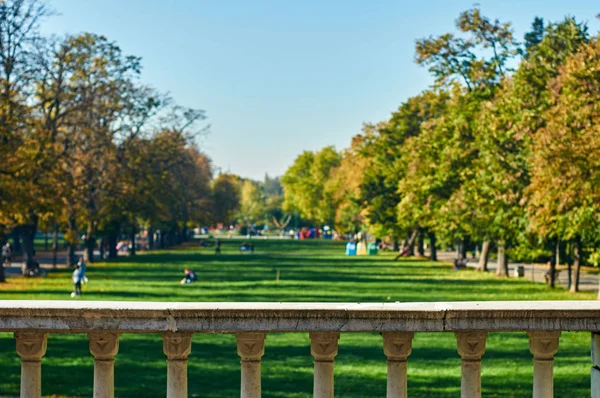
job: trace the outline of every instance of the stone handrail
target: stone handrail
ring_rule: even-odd
[[[168,397],[187,397],[187,357],[191,349],[192,333],[232,333],[236,335],[242,375],[241,397],[260,397],[260,366],[267,332],[309,332],[311,340],[311,352],[315,360],[314,397],[333,397],[333,369],[340,332],[380,332],[383,337],[384,352],[388,359],[388,398],[407,397],[406,369],[414,332],[455,332],[457,339],[457,350],[462,359],[461,397],[481,397],[480,365],[488,332],[507,331],[523,331],[528,333],[534,361],[534,397],[553,397],[553,357],[558,349],[560,331],[586,331],[592,333],[592,365],[591,384],[593,397],[600,397],[600,301],[534,301],[397,303],[192,303],[57,301],[0,301],[0,331],[15,332],[18,353],[22,359],[21,397],[41,397],[41,358],[45,353],[48,333],[87,333],[94,358],[94,397],[114,397],[113,366],[118,349],[118,338],[120,333],[162,333],[163,348],[167,357]]]

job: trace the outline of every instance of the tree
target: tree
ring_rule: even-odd
[[[45,2],[40,0],[7,0],[0,3],[0,177],[0,222],[14,227],[17,241],[22,237],[25,262],[28,267],[33,265],[33,241],[37,228],[39,214],[48,211],[47,190],[46,178],[47,172],[45,157],[50,146],[47,131],[41,128],[40,120],[34,113],[32,97],[39,65],[36,53],[41,41],[39,30],[40,21],[52,13]]]
[[[364,133],[353,140],[358,157],[356,161],[362,163],[363,171],[357,194],[357,200],[372,233],[381,238],[389,237],[395,244],[405,236],[417,237],[413,232],[421,228],[420,221],[415,215],[397,211],[399,204],[404,198],[399,190],[401,182],[409,174],[406,152],[411,149],[411,140],[421,134],[424,123],[441,113],[447,100],[447,94],[442,91],[427,91],[406,101],[392,115],[391,120],[375,125],[367,125],[363,128]],[[410,212],[414,209],[410,206],[404,210]],[[411,242],[406,242],[407,246],[412,247]],[[435,250],[431,253],[435,258]]]
[[[530,53],[530,51],[539,45],[543,39],[545,33],[545,29],[544,22],[543,18],[535,17],[532,23],[531,31],[527,32],[524,37],[524,42],[526,58]]]
[[[340,164],[341,156],[333,147],[325,147],[321,151],[315,152],[306,151],[299,155],[281,179],[284,191],[283,210],[291,213],[298,212],[305,219],[315,224],[322,224],[333,225],[335,214],[335,208],[331,192],[325,191],[325,185],[329,179],[331,171]]]
[[[264,199],[257,184],[250,180],[245,180],[242,184],[240,194],[240,201],[239,216],[245,223],[249,235],[253,224],[260,219],[264,217],[265,214]]]
[[[551,85],[552,91],[551,107],[543,114],[547,124],[534,135],[533,149],[531,157],[532,173],[531,184],[529,188],[531,199],[529,206],[532,227],[539,235],[573,242],[574,250],[574,280],[571,286],[571,292],[578,292],[579,276],[583,244],[595,240],[600,224],[600,131],[600,74],[594,65],[600,65],[600,41],[596,38],[584,46],[577,53],[567,59],[558,76]]]
[[[502,23],[497,20],[492,21],[483,15],[477,7],[460,14],[454,25],[462,32],[470,35],[466,38],[458,37],[453,33],[417,40],[416,47],[416,63],[429,66],[429,70],[435,78],[437,85],[451,85],[461,80],[469,91],[485,86],[499,84],[504,74],[509,70],[508,63],[519,51],[509,23]],[[490,58],[483,58],[479,54],[491,53]]]
[[[227,224],[233,221],[236,212],[239,208],[240,204],[240,182],[238,177],[231,174],[221,174],[213,181],[212,188],[213,218],[215,222]]]
[[[328,192],[333,201],[336,210],[335,214],[334,227],[336,231],[340,232],[353,234],[360,231],[364,224],[363,214],[360,205],[361,184],[363,184],[364,178],[364,173],[367,168],[369,163],[369,159],[361,156],[359,152],[364,144],[364,137],[360,135],[353,137],[351,147],[342,153],[342,159],[339,165],[331,171],[329,181],[325,184],[325,188]]]

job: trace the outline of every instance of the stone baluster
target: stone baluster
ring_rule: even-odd
[[[264,354],[264,341],[267,333],[252,332],[236,333],[237,347],[237,352],[241,359],[241,398],[261,398],[261,359]]]
[[[106,331],[98,331],[88,333],[90,351],[94,357],[94,389],[93,398],[114,398],[114,358],[118,351],[119,344],[118,333]]]
[[[167,398],[187,398],[188,394],[187,369],[187,358],[191,351],[191,339],[192,333],[188,332],[167,332],[163,334],[163,350],[167,357]]]
[[[48,333],[20,331],[14,334],[16,342],[16,349],[18,354],[21,358],[21,377],[20,398],[37,398],[41,397],[41,359],[46,352]]]
[[[551,398],[554,396],[553,389],[553,357],[558,350],[559,339],[561,331],[532,331],[528,333],[530,350],[534,357],[534,369],[533,392],[533,398]]]
[[[592,361],[591,376],[591,398],[600,398],[600,333],[593,332],[591,335],[591,357]]]
[[[461,363],[461,398],[476,398],[481,397],[481,358],[485,351],[485,344],[488,333],[483,331],[470,331],[466,332],[456,332],[458,352],[462,358]]]
[[[412,350],[412,341],[414,334],[413,332],[382,332],[384,343],[384,353],[387,358],[387,398],[407,398],[407,359]]]
[[[336,332],[310,332],[311,346],[311,353],[314,358],[314,398],[334,398],[334,358],[338,352],[338,342],[340,334]]]

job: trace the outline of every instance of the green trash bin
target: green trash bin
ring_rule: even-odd
[[[368,246],[367,251],[368,255],[377,255],[378,251],[378,247],[376,243],[369,243]]]

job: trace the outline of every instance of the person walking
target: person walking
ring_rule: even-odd
[[[7,242],[6,243],[2,248],[2,263],[7,265],[10,266],[11,262],[12,251],[11,250],[10,244],[11,243]]]
[[[74,292],[71,293],[71,297],[76,297],[81,296],[82,293],[81,288],[81,284],[83,280],[84,276],[83,271],[82,273],[82,268],[79,263],[75,265],[75,269],[72,275],[72,280],[74,284]]]
[[[79,259],[77,265],[81,268],[81,272],[83,284],[88,282],[88,279],[85,274],[86,274],[86,264],[83,259],[83,257],[79,257]]]
[[[215,242],[215,255],[220,255],[221,253],[221,243],[219,239],[217,238]]]

